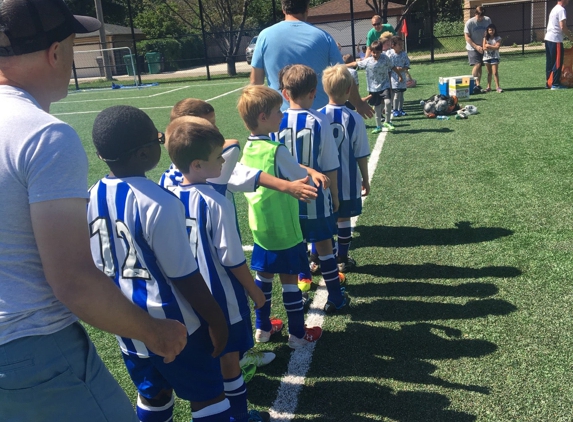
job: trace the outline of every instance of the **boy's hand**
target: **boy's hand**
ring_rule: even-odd
[[[259,309],[263,307],[266,302],[266,298],[263,292],[258,286],[254,285],[255,286],[248,291],[249,296],[253,301],[255,305],[254,309]]]
[[[223,351],[226,345],[228,337],[228,328],[226,323],[222,324],[217,324],[217,326],[209,325],[209,332],[210,336],[214,349],[211,355],[214,358],[220,355]]]
[[[362,180],[362,196],[366,196],[369,194],[370,190],[370,184],[368,180]]]
[[[308,173],[312,177],[313,183],[314,183],[316,187],[321,187],[324,189],[326,189],[330,187],[330,179],[325,175],[313,169],[309,169]]]
[[[316,199],[317,195],[317,188],[309,185],[308,183],[309,179],[309,176],[304,177],[306,178],[289,182],[289,187],[287,191],[288,194],[301,201],[308,203]]]
[[[332,196],[333,210],[334,214],[335,213],[338,211],[339,207],[339,200],[338,196]]]
[[[160,319],[152,318],[152,329],[155,338],[145,344],[152,352],[160,356],[164,357],[164,363],[171,363],[183,349],[187,342],[187,330],[185,326],[178,321],[169,319]]]
[[[398,76],[399,82],[403,82],[403,78],[401,74],[398,74]]]

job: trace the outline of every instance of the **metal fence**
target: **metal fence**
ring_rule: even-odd
[[[158,74],[175,78],[196,77],[210,79],[212,75],[211,69],[214,64],[228,63],[228,69],[235,70],[235,64],[245,62],[245,50],[253,36],[257,35],[263,28],[249,28],[241,33],[240,39],[238,33],[208,33],[180,38],[147,39],[126,45],[116,46],[108,42],[108,47],[128,47],[137,52],[135,59],[122,56],[118,50],[114,50],[111,58],[106,62],[110,69],[105,69],[100,56],[111,53],[107,52],[91,57],[84,55],[84,61],[76,55],[75,76],[76,88],[87,87],[111,86],[112,78],[126,84],[133,84],[128,64],[134,61],[137,79],[141,84],[141,75]],[[428,62],[466,57],[465,42],[463,31],[465,21],[474,16],[474,9],[432,9],[433,2],[429,2],[429,10],[411,11],[405,18],[408,34],[406,41],[407,50],[411,60]],[[523,54],[541,49],[548,15],[552,7],[556,4],[556,0],[526,0],[485,5],[487,14],[496,26],[504,47],[503,54]],[[316,26],[329,32],[341,46],[341,53],[357,55],[357,49],[371,27],[370,18],[357,18],[352,12],[349,1],[348,15],[343,19],[330,22],[315,23]],[[226,56],[220,47],[230,43],[239,43],[238,55]],[[388,23],[396,27],[401,17],[398,13],[387,16]],[[80,46],[85,50],[95,50],[101,47],[97,44]],[[567,7],[573,17],[573,2]],[[241,69],[247,69],[243,63]]]

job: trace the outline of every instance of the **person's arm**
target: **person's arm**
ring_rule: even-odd
[[[370,118],[374,116],[374,111],[367,102],[363,100],[360,96],[356,83],[352,79],[352,84],[350,92],[349,100],[351,104],[355,107],[357,112],[364,118]]]
[[[326,177],[328,177],[330,181],[330,190],[333,203],[333,212],[337,212],[339,207],[338,186],[337,179],[338,173],[338,169],[325,173]]]
[[[262,171],[259,176],[259,185],[268,188],[284,193],[286,193],[301,201],[309,202],[317,198],[317,190],[315,187],[308,185],[308,175],[306,178],[292,181],[284,180],[276,177]]]
[[[368,170],[368,156],[357,159],[357,164],[359,168],[361,174],[362,180],[362,196],[366,196],[369,194],[370,190],[370,186]]]
[[[261,289],[255,284],[253,277],[246,263],[242,265],[229,269],[235,276],[239,282],[245,289],[250,298],[252,299],[255,304],[255,309],[259,309],[265,304],[266,300],[265,296]]]
[[[357,66],[357,61],[353,61],[355,62],[347,63],[345,64],[347,68],[353,68]]]
[[[468,32],[464,32],[465,39],[468,44],[471,44],[469,45],[481,54],[482,52],[483,54],[483,47],[473,42]]]
[[[250,84],[253,85],[262,85],[264,84],[265,74],[264,69],[260,68],[256,68],[254,66],[251,70],[250,79]]]
[[[399,83],[403,81],[402,72],[404,70],[403,68],[394,66],[393,68],[392,66],[392,71],[394,71],[398,76]]]
[[[312,179],[315,186],[325,189],[329,188],[331,184],[331,180],[327,175],[320,172],[310,167],[305,166],[300,163],[300,167],[304,168]]]
[[[214,349],[212,353],[213,357],[219,356],[226,346],[228,335],[228,327],[223,313],[220,307],[212,295],[201,274],[197,271],[191,275],[180,279],[171,279],[172,283],[200,316],[206,321],[209,326],[209,330]]]
[[[187,330],[179,321],[156,319],[129,301],[107,276],[96,267],[91,256],[89,234],[86,217],[86,199],[70,198],[33,203],[30,207],[32,225],[45,276],[55,295],[69,310],[85,322],[102,330],[124,337],[140,340],[153,352],[164,357],[166,363],[172,362],[187,343]]]
[[[566,35],[570,40],[573,40],[573,34],[568,28],[566,23],[566,19],[564,19],[559,22],[559,23],[561,30],[565,36]]]

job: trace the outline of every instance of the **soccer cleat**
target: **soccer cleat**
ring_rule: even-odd
[[[275,354],[271,352],[266,352],[250,350],[245,353],[243,357],[239,362],[240,366],[243,367],[253,363],[257,367],[265,366],[271,362],[276,358]]]
[[[400,111],[398,110],[394,110],[392,113],[393,117],[400,117],[401,115]]]
[[[288,346],[294,349],[305,346],[309,344],[317,341],[322,335],[322,328],[318,327],[305,327],[305,333],[303,338],[298,338],[291,334],[289,334],[288,342]]]
[[[261,412],[254,410],[250,410],[248,416],[248,422],[269,422],[270,420],[270,414],[267,412],[261,411]]]
[[[373,129],[371,133],[373,134],[377,134],[381,132],[382,132],[382,128],[378,126],[378,128],[377,126],[374,130]]]
[[[357,267],[356,262],[352,257],[347,256],[343,258],[339,257],[337,259],[338,268],[340,273],[345,273],[353,270]]]
[[[258,343],[265,343],[269,341],[271,336],[276,333],[281,331],[283,327],[283,323],[280,319],[276,318],[271,318],[270,322],[271,322],[271,331],[266,331],[259,329],[256,330],[255,337],[255,341]]]
[[[243,366],[242,365],[241,370],[244,382],[247,383],[253,378],[256,372],[257,366],[254,364],[248,364],[250,365]]]
[[[330,314],[337,312],[349,306],[351,302],[351,299],[346,292],[344,288],[340,288],[343,295],[343,301],[340,305],[336,306],[333,302],[329,301],[327,301],[323,308],[325,313]]]
[[[303,292],[306,292],[310,290],[312,285],[312,280],[310,279],[305,279],[307,278],[303,279],[299,279],[298,284],[299,289]]]
[[[338,273],[339,277],[339,280],[340,284],[344,284],[346,281],[346,276],[341,272]]]
[[[555,86],[551,86],[551,90],[556,90],[569,89],[565,86],[559,85],[553,85]]]
[[[398,112],[400,112],[400,116],[407,116],[407,113],[402,109]]]
[[[387,129],[387,131],[392,131],[396,128],[395,127],[391,122],[384,122],[383,125],[383,127]]]

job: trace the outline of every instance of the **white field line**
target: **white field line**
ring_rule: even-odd
[[[308,346],[297,349],[292,352],[286,374],[282,377],[280,386],[278,390],[277,397],[269,411],[272,422],[289,422],[294,418],[298,403],[298,397],[301,390],[304,385],[306,374],[310,366],[314,349],[316,343],[309,343]],[[328,293],[323,279],[321,279],[318,287],[310,307],[306,321],[307,326],[317,326],[322,327],[325,315],[323,308],[327,300]],[[378,163],[380,155],[386,136],[387,132],[382,132],[378,137],[368,163],[368,169],[369,179],[371,180]],[[353,228],[356,224],[358,216],[351,219]],[[363,202],[368,198],[363,197]]]
[[[74,112],[56,113],[52,113],[52,115],[57,116],[68,115],[72,115],[89,114],[98,113],[102,110],[91,110],[93,111]],[[206,100],[204,101],[208,102],[225,96],[240,90],[244,89],[244,85],[236,89]],[[170,109],[174,106],[172,105],[168,106],[145,107],[140,107],[141,110],[145,110],[166,109]]]
[[[117,101],[139,99],[145,99],[167,94],[178,91],[184,89],[190,88],[190,85],[182,87],[176,88],[171,90],[148,95],[129,97],[106,98],[92,99],[80,100],[76,100],[60,102],[57,104],[87,103],[91,102],[110,101]]]

